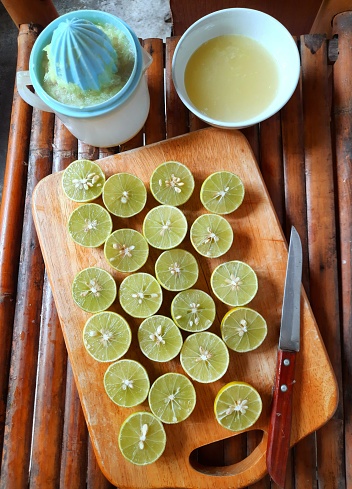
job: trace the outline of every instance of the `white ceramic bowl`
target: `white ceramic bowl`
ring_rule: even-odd
[[[256,10],[243,8],[231,8],[214,12],[200,19],[188,28],[181,38],[175,50],[172,62],[172,77],[177,93],[187,108],[202,120],[213,126],[229,129],[239,129],[256,124],[270,117],[281,109],[288,101],[296,88],[300,74],[300,58],[296,44],[291,34],[282,24],[272,17],[262,12]],[[220,35],[240,35],[249,37],[257,41],[270,52],[276,61],[278,69],[279,80],[277,94],[271,103],[264,110],[254,117],[234,122],[225,122],[211,118],[202,113],[192,104],[185,89],[184,76],[186,66],[192,54],[205,42]]]

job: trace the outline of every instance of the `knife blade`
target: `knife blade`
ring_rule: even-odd
[[[299,235],[294,227],[292,227],[290,239],[283,301],[276,374],[268,436],[267,453],[266,458],[269,475],[279,487],[284,488],[287,462],[290,445],[292,414],[292,397],[295,380],[295,365],[296,355],[300,347],[300,308],[302,265],[302,247]]]

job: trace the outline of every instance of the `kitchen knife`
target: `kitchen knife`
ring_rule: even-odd
[[[295,380],[295,365],[296,355],[300,347],[300,309],[302,262],[302,250],[301,241],[296,229],[292,226],[289,248],[283,301],[276,376],[274,388],[272,408],[269,428],[266,460],[269,475],[279,487],[284,488],[287,462],[290,445],[292,410],[292,397]]]

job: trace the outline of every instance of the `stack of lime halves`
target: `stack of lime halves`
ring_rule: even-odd
[[[191,216],[186,207],[191,198],[190,210],[200,206],[194,202],[195,179],[188,167],[178,161],[168,161],[161,164],[152,172],[149,183],[150,191],[156,203],[139,221],[140,229],[131,228],[132,217],[143,211],[148,199],[145,182],[133,174],[121,172],[106,178],[99,165],[88,160],[76,160],[63,172],[62,184],[65,195],[80,205],[68,217],[68,234],[77,245],[87,248],[100,248],[110,272],[95,265],[79,271],[73,279],[72,294],[74,302],[82,309],[91,314],[83,329],[83,342],[88,354],[97,361],[109,363],[103,382],[106,393],[112,402],[123,408],[131,408],[147,402],[151,412],[144,411],[131,414],[121,425],[118,441],[121,452],[126,459],[137,465],[145,465],[156,461],[164,451],[166,440],[163,424],[179,423],[190,416],[196,406],[196,390],[192,382],[201,383],[215,382],[224,376],[229,366],[230,350],[240,353],[250,351],[260,346],[267,334],[266,322],[260,314],[246,306],[256,295],[258,288],[257,274],[248,264],[238,260],[224,261],[213,270],[208,285],[214,297],[230,307],[221,322],[219,334],[210,331],[216,316],[216,305],[213,297],[196,286],[199,275],[198,257],[202,260],[220,258],[228,252],[234,241],[233,229],[226,217],[240,206],[244,198],[244,187],[240,177],[229,171],[218,171],[209,175],[202,184],[198,197],[206,212],[196,217],[189,227],[186,215]],[[235,381],[219,391],[214,407],[216,420],[225,428],[238,431],[258,420],[261,409],[260,396],[252,386]],[[179,357],[184,374],[171,372],[161,375],[152,384],[145,367],[138,361],[127,358],[132,339],[132,331],[127,319],[109,309],[117,298],[124,312],[140,321],[136,336],[142,356],[157,364],[169,362]],[[151,246],[158,255],[154,267],[154,275],[140,270],[148,260]],[[169,317],[158,313],[165,293],[173,293]],[[114,275],[116,271],[126,275],[117,287]],[[188,234],[193,253],[182,248]],[[121,222],[117,229],[113,229],[116,217]],[[100,203],[92,201],[100,197]]]

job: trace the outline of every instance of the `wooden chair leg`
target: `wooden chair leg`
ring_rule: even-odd
[[[326,34],[329,39],[332,34],[332,20],[334,16],[345,11],[352,10],[352,0],[323,0],[317,15],[312,26],[310,33],[313,34],[318,33],[322,33]]]
[[[57,10],[51,0],[31,0],[30,2],[27,0],[1,0],[5,8],[18,28],[22,24],[37,24],[44,27],[58,16]]]

